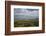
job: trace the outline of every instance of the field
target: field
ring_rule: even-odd
[[[30,27],[39,26],[39,22],[38,19],[32,19],[30,20],[17,20],[15,21],[14,19],[14,27]]]

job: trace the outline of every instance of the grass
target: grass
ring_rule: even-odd
[[[39,26],[39,22],[38,19],[34,19],[32,20],[17,20],[15,21],[14,19],[14,27],[30,27]]]

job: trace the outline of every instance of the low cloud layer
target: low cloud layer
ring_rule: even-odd
[[[19,20],[23,19],[27,19],[25,20],[30,19],[34,19],[39,17],[39,10],[37,9],[25,9],[19,8],[15,8],[14,11],[14,18]]]

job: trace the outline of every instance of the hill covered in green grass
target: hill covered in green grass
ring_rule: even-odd
[[[30,27],[39,26],[39,20],[37,19],[33,19],[29,20],[15,20],[14,23],[14,27]]]

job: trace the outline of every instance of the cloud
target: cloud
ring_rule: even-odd
[[[15,9],[14,10],[14,16],[19,19],[19,18],[24,19],[28,18],[27,19],[37,18],[39,16],[39,12],[38,9],[31,9],[30,10],[28,9],[29,10],[25,9],[20,8],[22,9],[17,8]]]

